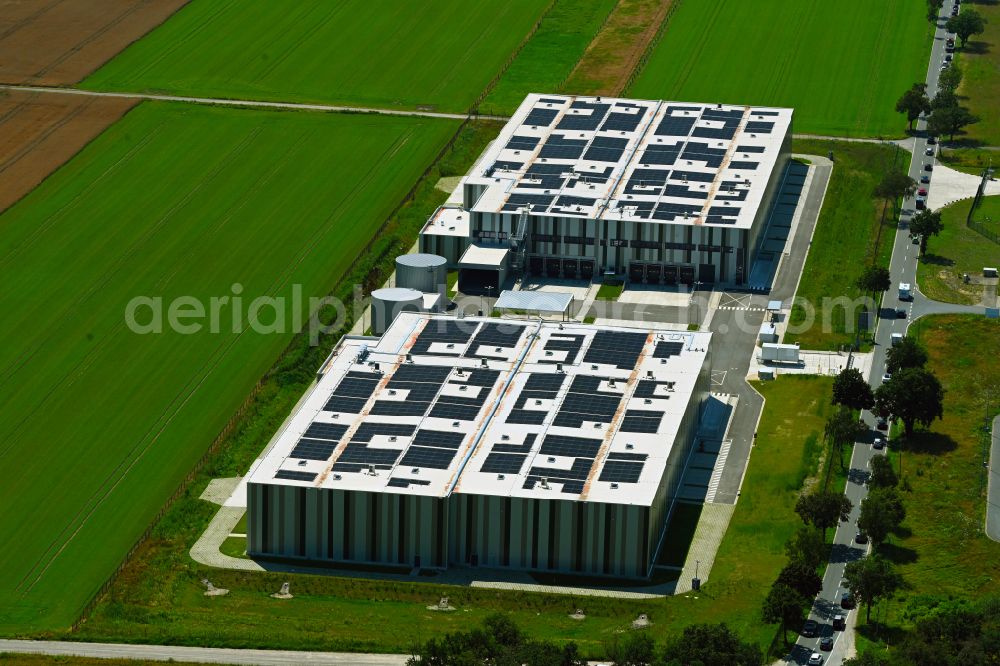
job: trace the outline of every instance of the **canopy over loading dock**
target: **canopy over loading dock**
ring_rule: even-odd
[[[562,292],[529,292],[504,290],[494,305],[495,310],[513,310],[525,312],[546,313],[559,313],[566,316],[574,299],[573,294]]]

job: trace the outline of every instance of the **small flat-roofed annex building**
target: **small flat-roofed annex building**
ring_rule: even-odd
[[[709,394],[709,333],[648,330],[551,322],[448,317],[402,312],[378,341],[344,338],[324,365],[321,376],[270,448],[251,470],[248,480],[248,553],[260,557],[432,567],[471,565],[632,577],[650,576],[672,500],[692,445],[702,404]]]
[[[514,277],[529,274],[548,277],[590,279],[605,273],[627,274],[634,282],[673,284],[711,283],[745,285],[790,155],[792,109],[531,94],[461,182],[461,204],[439,208],[421,231],[421,250],[442,255],[461,270],[463,253],[469,245],[510,247],[509,270]],[[461,289],[469,293],[503,288],[493,281],[502,276],[496,270],[488,276],[480,271]]]

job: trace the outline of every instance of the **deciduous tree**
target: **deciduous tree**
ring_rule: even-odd
[[[842,371],[834,378],[832,404],[837,405],[843,405],[856,410],[868,409],[873,405],[874,401],[872,389],[858,369],[851,368]]]
[[[940,90],[950,91],[953,93],[958,89],[963,77],[963,73],[956,63],[952,62],[945,69],[940,72],[938,80],[938,86]]]
[[[763,659],[761,651],[757,645],[745,642],[725,624],[697,624],[686,626],[681,635],[668,642],[663,655],[665,663],[682,665],[699,664],[703,666],[761,666]]]
[[[866,621],[870,621],[871,606],[879,600],[890,597],[903,586],[903,581],[892,563],[877,555],[873,555],[848,563],[845,568],[844,577],[848,588],[855,599],[866,606]]]
[[[887,350],[886,368],[888,372],[893,374],[901,370],[912,368],[920,368],[925,366],[928,360],[928,355],[926,350],[916,338],[911,336],[906,336]]]
[[[780,623],[784,642],[787,646],[787,631],[789,626],[795,626],[803,621],[805,605],[809,602],[793,589],[779,582],[774,582],[763,604],[763,618],[766,623]]]
[[[873,488],[861,503],[860,515],[858,521],[858,527],[869,536],[874,545],[878,546],[885,542],[891,532],[897,529],[905,518],[906,512],[901,498],[895,488]]]
[[[830,553],[830,548],[819,531],[803,526],[796,531],[785,545],[786,553],[790,561],[798,561],[811,568],[815,569],[827,561]]]
[[[961,42],[961,46],[964,47],[969,37],[973,35],[981,34],[985,31],[986,20],[979,12],[974,9],[965,9],[956,16],[950,17],[946,23],[946,29],[950,32],[955,33],[959,38]]]
[[[895,374],[875,391],[876,408],[880,413],[893,415],[902,420],[907,437],[911,435],[917,422],[926,427],[943,414],[943,402],[944,390],[939,381],[930,371],[922,368],[907,368]]]
[[[929,113],[931,109],[930,102],[926,93],[926,84],[920,83],[915,84],[900,97],[895,106],[896,113],[905,113],[911,131],[913,128],[913,123],[924,113]]]
[[[869,487],[873,489],[886,488],[894,488],[898,483],[898,477],[892,464],[887,456],[880,455],[871,457],[869,464],[870,470],[868,481]]]
[[[929,237],[939,235],[943,228],[942,213],[939,211],[933,212],[928,209],[924,209],[917,214],[911,219],[910,226],[911,233],[918,234],[920,238],[920,251],[922,255],[926,252]]]
[[[930,134],[938,136],[948,135],[949,140],[953,140],[955,135],[965,127],[978,122],[979,118],[963,107],[957,106],[945,106],[943,107],[935,108],[928,119],[928,130]]]
[[[824,538],[828,529],[837,525],[840,520],[847,520],[852,509],[853,505],[847,497],[841,493],[817,491],[800,496],[795,507],[795,511],[807,525],[812,525],[821,531]]]
[[[844,446],[851,446],[867,432],[867,428],[861,424],[849,407],[842,405],[828,419],[825,426],[825,437],[843,468],[844,464],[842,452]]]

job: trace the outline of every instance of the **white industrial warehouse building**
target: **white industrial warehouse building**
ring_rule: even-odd
[[[673,284],[707,283],[745,285],[789,157],[792,128],[792,109],[533,94],[528,96],[497,138],[474,165],[449,203],[437,210],[421,231],[421,251],[441,255],[460,270],[459,287],[465,293],[498,293],[508,275],[517,278],[528,275],[587,280],[607,273],[626,274],[633,282]]]
[[[646,578],[651,573],[667,516],[696,432],[699,413],[709,389],[709,333],[641,329],[552,322],[449,317],[403,311],[380,339],[344,338],[321,370],[320,378],[248,477],[248,551],[252,556],[323,562],[360,562],[429,567],[482,566]]]

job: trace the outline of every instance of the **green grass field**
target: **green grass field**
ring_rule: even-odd
[[[965,48],[956,48],[956,59],[963,71],[963,80],[958,93],[965,98],[964,103],[972,113],[980,118],[979,122],[968,127],[965,135],[958,137],[973,144],[1000,145],[1000,120],[995,111],[1000,100],[1000,5],[991,1],[963,2],[963,8],[972,7],[987,20],[984,34],[971,37]]]
[[[912,599],[926,594],[942,597],[977,598],[1000,592],[1000,545],[986,537],[983,530],[985,506],[982,427],[984,416],[1000,414],[1000,383],[1000,322],[979,316],[946,315],[920,319],[911,330],[927,347],[930,354],[929,366],[945,386],[944,419],[934,422],[928,431],[920,431],[902,450],[903,475],[912,490],[903,493],[908,516],[901,534],[892,538],[887,554],[897,563],[909,586],[887,608],[890,624],[900,624],[901,612]],[[987,406],[984,389],[993,385],[993,400]]]
[[[881,224],[883,201],[872,198],[872,191],[883,173],[895,163],[904,165],[910,155],[891,146],[863,143],[810,140],[797,140],[792,143],[794,152],[824,156],[832,149],[835,160],[823,205],[799,284],[797,295],[812,304],[816,311],[814,324],[802,333],[790,333],[785,336],[786,343],[798,342],[805,349],[834,350],[854,341],[852,322],[848,321],[843,307],[829,309],[828,324],[824,324],[824,300],[845,296],[853,300],[861,295],[854,285],[863,269],[873,261],[887,267],[891,256],[895,225],[891,210],[887,212],[885,225]],[[790,324],[796,326],[807,320],[807,313],[799,306],[794,306],[791,313]],[[881,240],[876,247],[881,227]]]
[[[509,115],[518,107],[528,93],[551,93],[560,92],[564,82],[615,5],[617,0],[557,0],[542,22],[539,28],[527,43],[484,101],[480,108],[483,114]]]
[[[740,501],[710,577],[699,594],[645,601],[519,593],[441,585],[432,576],[413,583],[271,573],[245,573],[207,569],[190,561],[187,551],[214,513],[215,507],[197,498],[208,475],[158,523],[152,538],[116,580],[110,592],[76,633],[53,635],[68,639],[275,648],[403,652],[417,642],[471,625],[496,611],[508,614],[533,636],[559,641],[574,640],[592,657],[602,658],[605,646],[640,612],[649,612],[654,623],[651,632],[659,641],[693,622],[726,622],[766,648],[776,629],[759,622],[759,606],[769,584],[783,564],[783,544],[800,523],[792,508],[804,478],[819,474],[817,445],[827,413],[831,381],[827,378],[784,377],[758,387],[768,399]],[[266,426],[247,434],[237,448],[245,450],[246,465],[258,450],[253,441],[266,440],[270,433]],[[205,576],[232,592],[223,599],[205,599],[198,581]],[[425,610],[441,596],[448,596],[462,612],[442,615]],[[290,580],[295,599],[285,605],[268,597],[285,580]],[[588,618],[582,623],[567,618],[574,608],[584,608]],[[226,611],[227,623],[218,623],[220,605]],[[214,473],[231,474],[234,470],[222,464]]]
[[[842,136],[902,136],[906,127],[903,116],[894,112],[895,100],[915,82],[924,80],[931,44],[931,28],[925,17],[925,3],[921,0],[849,0],[842,2],[803,2],[799,0],[701,0],[682,2],[640,76],[628,92],[634,97],[672,100],[794,107],[794,132]]]
[[[151,91],[181,95],[342,104],[400,108],[432,107],[437,110],[463,112],[476,100],[540,17],[550,0],[513,0],[501,3],[448,0],[415,4],[398,0],[384,2],[304,0],[288,3],[265,0],[194,0],[152,33],[131,46],[81,84],[90,90]]]
[[[981,277],[983,267],[1000,265],[1000,246],[967,226],[966,220],[972,200],[966,199],[945,207],[942,211],[943,230],[940,235],[929,239],[927,252],[918,262],[917,282],[922,293],[932,299],[955,303],[978,304],[983,300],[983,286],[974,284],[964,284],[962,278],[963,273]],[[983,197],[976,216],[995,232],[1000,235],[1000,196]]]
[[[456,129],[454,121],[308,113],[250,111],[148,102],[132,111],[0,219],[0,268],[5,284],[0,296],[0,383],[5,402],[0,417],[0,463],[7,474],[0,495],[0,532],[17,538],[0,552],[0,633],[68,627],[292,338],[292,324],[305,318],[286,300],[283,333],[255,333],[247,327],[250,300],[260,295],[288,298],[297,284],[305,297],[327,294]],[[135,296],[163,297],[164,309],[175,297],[190,296],[205,304],[209,297],[233,296],[235,282],[242,287],[241,323],[234,323],[232,302],[219,308],[220,333],[171,333],[164,315],[164,334],[137,335],[126,326],[126,304]],[[266,307],[260,317],[264,324],[276,320]],[[151,315],[144,308],[137,319],[146,323]]]

